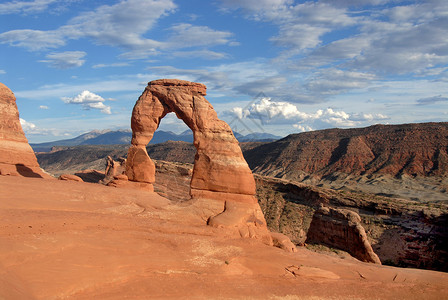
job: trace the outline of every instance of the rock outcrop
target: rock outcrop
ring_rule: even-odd
[[[106,184],[108,183],[113,180],[114,180],[115,177],[123,179],[123,177],[119,177],[126,173],[126,158],[121,157],[117,159],[117,161],[113,160],[111,156],[107,156],[106,160],[105,177],[102,182]]]
[[[63,174],[58,177],[58,180],[69,181],[84,182],[82,178],[76,175],[70,174]]]
[[[128,154],[127,175],[131,181],[154,183],[154,166],[146,152],[146,147],[159,125],[160,121],[167,113],[174,112],[194,133],[194,144],[197,150],[191,184],[191,192],[192,196],[205,194],[212,197],[214,192],[230,194],[225,197],[234,201],[256,203],[255,195],[255,183],[252,174],[245,161],[240,148],[228,124],[218,118],[216,113],[211,105],[204,97],[206,93],[206,88],[203,84],[177,80],[157,80],[149,83],[147,87],[135,105],[132,116],[131,125],[133,133],[132,144]]]
[[[44,178],[50,177],[41,171],[35,155],[26,138],[20,123],[19,112],[16,103],[16,99],[12,91],[2,83],[0,83],[0,175],[9,175]]]
[[[338,209],[322,206],[321,208],[315,211],[307,236],[307,243],[313,242],[322,243],[348,252],[353,256],[361,261],[381,264],[380,260],[373,250],[369,242],[365,231],[361,224],[361,219],[359,215],[352,211],[344,209]]]
[[[257,147],[245,152],[246,159],[254,172],[264,175],[294,180],[300,180],[310,175],[318,177],[333,176],[339,173],[357,176],[362,175],[383,175],[400,176],[405,174],[412,176],[446,176],[448,172],[448,122],[434,123],[409,124],[395,125],[376,125],[364,128],[340,129],[332,129],[293,134],[283,139]]]
[[[267,244],[272,244],[272,240],[267,229],[264,217],[255,197],[256,190],[254,178],[243,156],[237,140],[228,124],[218,118],[216,113],[212,106],[204,97],[206,93],[206,85],[187,81],[162,79],[149,82],[147,87],[134,106],[131,122],[132,132],[131,146],[128,153],[126,168],[126,173],[130,181],[150,186],[155,182],[155,165],[149,157],[146,150],[146,146],[151,140],[163,117],[173,111],[193,132],[196,152],[192,177],[190,184],[190,194],[192,199],[205,204],[208,209],[200,208],[201,212],[207,220],[208,224],[215,227],[237,228],[241,236],[253,237],[263,239]]]

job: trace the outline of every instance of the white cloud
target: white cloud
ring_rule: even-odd
[[[385,4],[391,1],[389,0],[336,0],[338,1],[330,0],[320,0],[320,2],[327,3],[331,4],[338,7],[356,7],[373,6]]]
[[[0,70],[0,74],[6,74],[6,71],[5,71],[1,69]]]
[[[39,108],[40,109],[46,110],[50,108],[49,107],[45,105],[40,105]]]
[[[306,24],[288,24],[281,27],[279,36],[271,38],[271,41],[275,42],[278,46],[294,48],[295,52],[300,52],[305,49],[309,48],[313,48],[317,46],[321,43],[320,36],[326,33],[332,31],[328,28],[312,26]]]
[[[222,5],[227,8],[241,8],[251,17],[258,21],[269,22],[278,27],[278,34],[270,38],[271,42],[285,49],[276,62],[282,62],[289,67],[293,64],[302,71],[310,67],[326,66],[332,68],[350,69],[357,72],[366,72],[383,76],[401,74],[430,74],[434,70],[438,70],[448,63],[448,2],[438,0],[415,3],[411,2],[397,1],[386,7],[384,5],[389,0],[349,0],[333,1],[327,0],[311,1],[295,4],[291,1],[273,0],[258,1],[250,0],[221,0]],[[327,35],[331,40],[324,40]]]
[[[373,122],[381,121],[389,119],[387,115],[368,113],[348,113],[341,110],[337,110],[330,108],[320,109],[313,113],[309,113],[301,111],[294,104],[283,101],[273,101],[269,98],[261,98],[261,99],[245,108],[237,107],[232,108],[229,113],[241,120],[246,118],[257,119],[264,125],[269,125],[290,124],[300,131],[309,131],[313,129],[320,129],[332,127],[352,127],[356,126],[367,125]]]
[[[5,32],[0,34],[0,43],[6,44],[6,43],[12,46],[23,47],[33,51],[41,50],[60,47],[66,44],[64,32],[55,30],[51,31],[46,31],[26,29],[22,29],[18,30],[14,30]]]
[[[293,124],[293,127],[296,128],[299,132],[303,132],[312,131],[314,130],[312,127],[305,125],[306,126],[298,124]]]
[[[181,69],[168,66],[150,67],[148,69],[162,76],[177,78],[205,83],[212,90],[233,94],[237,93],[245,95],[255,96],[262,92],[274,98],[299,103],[312,103],[325,102],[330,96],[353,90],[365,88],[377,77],[372,74],[352,71],[340,70],[335,68],[327,69],[312,74],[306,78],[300,78],[299,75],[281,75],[281,70],[274,66],[263,60],[256,60],[239,63],[229,64],[223,64],[205,69]]]
[[[278,73],[273,69],[266,68],[266,63],[262,61],[253,60],[239,63],[223,64],[202,69],[183,69],[167,66],[149,67],[148,69],[161,76],[171,77],[200,82],[205,83],[210,90],[222,92],[224,91],[234,93],[236,89],[242,93],[245,89],[243,84],[254,82],[261,81],[266,78],[278,76]],[[253,86],[247,86],[248,90],[245,91],[253,90]],[[259,82],[260,86],[263,82]]]
[[[89,91],[86,90],[74,97],[62,97],[61,100],[62,100],[66,103],[71,104],[81,104],[83,108],[87,110],[94,109],[98,109],[103,113],[107,114],[111,114],[111,110],[110,106],[106,106],[103,102],[106,100],[100,96]]]
[[[294,1],[284,0],[265,0],[261,1],[249,0],[240,1],[228,0],[221,0],[222,4],[225,8],[241,8],[245,10],[247,14],[256,20],[267,22],[271,22],[277,25],[279,29],[279,34],[269,39],[279,46],[287,48],[283,55],[289,57],[301,53],[305,50],[314,48],[322,43],[322,36],[338,28],[338,29],[355,24],[356,17],[349,16],[345,8],[338,8],[325,3],[310,1],[294,5]]]
[[[152,28],[158,19],[174,10],[176,6],[173,1],[167,0],[129,0],[125,1],[121,1],[114,5],[104,5],[99,7],[94,11],[84,13],[70,20],[68,24],[63,29],[70,29],[70,33],[73,38],[80,37],[89,37],[95,40],[97,43],[105,45],[120,46],[130,49],[139,49],[147,47],[149,48],[158,46],[160,43],[150,39],[144,38],[142,35]]]
[[[95,68],[99,68],[116,67],[123,67],[130,66],[130,64],[128,63],[112,63],[108,64],[97,64],[92,66],[92,68],[97,69]]]
[[[169,45],[169,47],[178,48],[186,48],[194,46],[206,46],[227,44],[231,41],[228,39],[234,35],[230,32],[226,31],[220,31],[214,30],[206,26],[196,26],[189,24],[181,23],[183,24],[178,24],[171,27],[172,34],[169,38],[167,42]]]
[[[0,34],[0,43],[27,48],[32,51],[56,48],[66,45],[69,40],[88,38],[92,40],[97,44],[118,47],[125,51],[119,57],[127,59],[140,59],[162,54],[171,55],[171,51],[175,51],[174,56],[188,56],[197,57],[201,55],[211,59],[228,58],[227,54],[211,51],[207,49],[197,49],[183,52],[174,50],[221,45],[235,45],[239,43],[230,39],[234,34],[226,31],[215,30],[206,26],[200,26],[184,23],[174,25],[169,28],[170,33],[166,39],[161,41],[150,38],[148,34],[159,19],[175,11],[177,7],[172,0],[122,0],[113,5],[103,5],[92,11],[85,12],[69,20],[67,24],[53,30],[42,30],[22,29],[8,31]]]
[[[94,90],[99,93],[102,92],[141,92],[142,88],[140,83],[142,80],[146,81],[144,85],[146,86],[148,79],[154,78],[154,75],[146,74],[134,74],[126,76],[120,75],[120,79],[112,79],[97,81],[90,80],[85,83],[71,84],[73,83],[65,83],[49,84],[41,86],[35,89],[16,91],[14,92],[17,98],[22,98],[36,100],[52,98],[61,98],[68,94],[76,94],[84,90]]]
[[[28,132],[33,131],[37,129],[36,125],[21,118],[19,119],[23,130],[26,132]]]
[[[42,12],[46,10],[52,4],[60,0],[35,0],[33,1],[12,1],[0,4],[0,14],[10,14],[25,13],[25,14]]]
[[[224,8],[234,9],[237,8],[242,8],[250,12],[259,11],[275,10],[286,6],[291,4],[294,2],[291,0],[220,0]]]
[[[174,10],[176,6],[173,1],[167,0],[123,0],[113,5],[103,5],[92,11],[83,13],[71,19],[67,24],[56,29],[46,31],[25,29],[8,31],[0,34],[0,43],[7,43],[13,46],[18,46],[27,48],[31,50],[41,50],[60,47],[66,44],[67,40],[83,38],[91,38],[98,44],[122,47],[132,51],[155,48],[160,47],[162,43],[143,37],[143,34],[150,30],[158,19]]]
[[[59,69],[66,69],[71,68],[78,67],[82,66],[85,62],[84,58],[87,53],[83,51],[66,51],[64,52],[54,52],[46,55],[47,60],[40,60],[40,62],[48,63],[51,67]]]
[[[59,124],[58,128],[43,128],[21,118],[20,117],[20,121],[22,128],[26,135],[28,140],[32,143],[36,137],[47,137],[44,139],[48,139],[48,137],[51,137],[50,140],[54,140],[56,137],[69,136],[73,136],[73,134],[68,133],[76,128],[76,124],[71,124],[71,122],[67,122],[72,126],[69,130],[65,129],[61,129],[61,124]],[[68,121],[65,118],[64,122]],[[80,133],[79,131],[75,133]],[[78,122],[79,124],[79,119]],[[42,141],[37,141],[40,142]]]

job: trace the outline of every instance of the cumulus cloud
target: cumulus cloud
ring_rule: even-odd
[[[57,137],[66,136],[71,136],[74,134],[69,134],[68,131],[60,128],[43,128],[33,123],[20,118],[20,123],[29,141],[32,142],[33,137],[40,136],[40,137],[47,136]],[[31,136],[31,141],[30,139]]]
[[[40,105],[39,108],[40,109],[46,110],[50,108],[49,107],[45,105]]]
[[[290,124],[300,131],[309,131],[313,129],[319,129],[331,127],[353,127],[377,121],[387,120],[389,117],[383,114],[363,113],[348,113],[341,110],[337,110],[330,108],[320,109],[313,113],[309,113],[301,111],[294,104],[283,101],[273,101],[269,98],[261,98],[261,99],[245,108],[237,107],[233,108],[228,112],[239,119],[251,118],[260,120],[263,125],[271,124],[275,125],[282,124]]]
[[[78,67],[82,66],[85,62],[84,57],[88,54],[83,51],[66,51],[64,52],[54,52],[46,55],[47,60],[40,60],[40,62],[48,63],[51,67],[59,69],[66,69],[71,68]]]
[[[23,130],[26,132],[36,131],[37,127],[36,125],[21,118],[19,119]]]
[[[89,91],[86,90],[74,97],[62,97],[61,100],[62,100],[66,103],[71,104],[78,104],[82,105],[83,108],[87,110],[94,109],[98,109],[103,113],[107,114],[111,114],[111,110],[110,106],[106,106],[104,103],[105,99],[100,96]]]

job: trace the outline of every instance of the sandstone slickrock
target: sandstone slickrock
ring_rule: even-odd
[[[337,209],[323,206],[315,212],[307,236],[307,242],[314,242],[323,243],[346,251],[361,261],[381,264],[380,260],[373,250],[369,242],[365,231],[361,224],[361,219],[359,215],[353,211],[342,209]]]
[[[1,83],[0,84],[0,175],[12,175],[30,177],[47,178],[51,177],[41,171],[35,155],[26,138],[20,123],[19,114],[14,94],[8,87]]]
[[[131,146],[128,153],[126,168],[126,173],[130,181],[151,185],[155,182],[155,165],[149,157],[146,150],[146,146],[151,140],[163,117],[173,111],[193,132],[196,152],[192,177],[190,184],[190,194],[192,198],[201,201],[205,200],[208,207],[208,224],[217,227],[238,227],[242,236],[259,237],[272,244],[263,215],[255,197],[255,183],[252,173],[243,156],[237,140],[228,124],[218,118],[216,113],[212,106],[204,97],[206,93],[206,88],[203,84],[173,79],[162,79],[149,82],[147,87],[134,106],[131,120],[132,136]]]

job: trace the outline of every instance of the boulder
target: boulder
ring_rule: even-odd
[[[307,243],[314,243],[323,244],[346,251],[359,260],[372,263],[381,264],[380,260],[373,250],[369,242],[365,231],[361,224],[361,217],[356,213],[346,209],[339,209],[322,206],[314,213],[307,236]]]
[[[62,174],[57,178],[60,180],[66,181],[70,181],[83,182],[83,179],[80,177],[76,175],[68,174]]]
[[[11,175],[28,177],[49,178],[51,177],[44,173],[40,168],[33,150],[26,139],[24,132],[20,123],[19,114],[14,94],[8,87],[1,83],[0,84],[0,175]]]
[[[105,176],[103,180],[102,179],[102,183],[106,184],[113,180],[116,177],[121,175],[126,176],[126,180],[127,180],[127,176],[125,175],[126,171],[126,158],[121,157],[117,159],[117,161],[113,160],[112,156],[107,156],[106,161]]]

